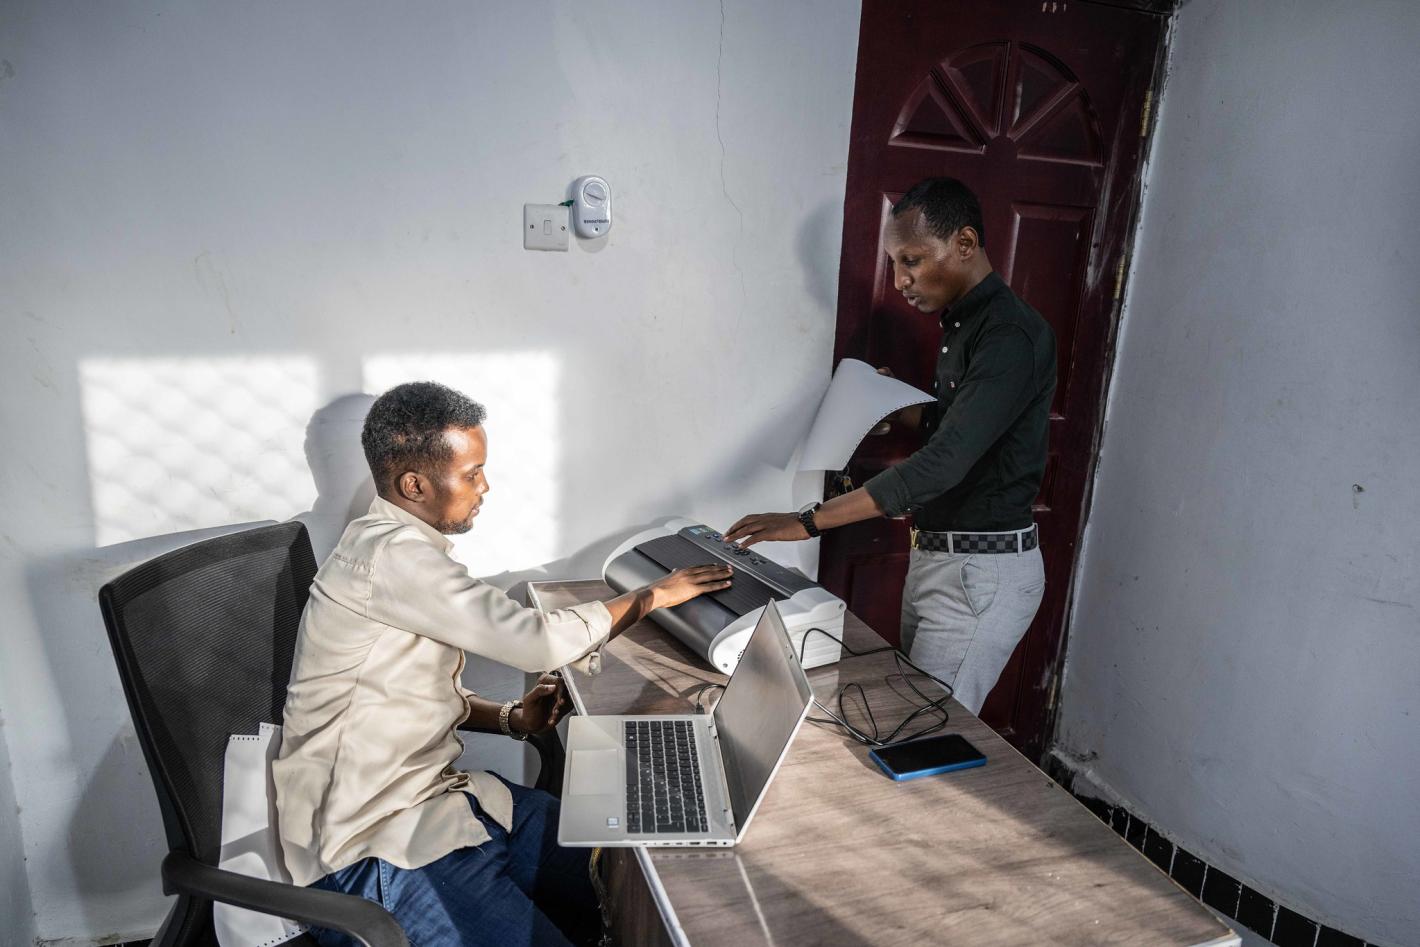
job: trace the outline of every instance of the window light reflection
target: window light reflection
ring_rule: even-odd
[[[173,532],[258,520],[283,519],[310,508],[316,493],[303,448],[308,421],[317,407],[319,372],[313,359],[298,357],[84,359],[78,368],[97,545],[104,546]]]

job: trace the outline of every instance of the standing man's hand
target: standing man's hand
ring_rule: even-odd
[[[887,416],[868,433],[877,436],[888,434],[894,423],[900,424],[912,430],[920,429],[923,407],[920,403],[903,408]],[[897,378],[891,368],[884,366],[876,370],[877,374],[892,378]]]
[[[559,676],[552,674],[543,674],[539,681],[522,699],[522,706],[516,709],[509,722],[511,728],[522,733],[537,733],[553,728],[571,708],[571,702],[564,682]]]
[[[798,541],[810,538],[797,513],[763,513],[746,516],[735,523],[725,534],[725,540],[732,542],[738,542],[743,548],[764,541]]]

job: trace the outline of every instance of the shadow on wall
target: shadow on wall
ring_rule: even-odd
[[[315,412],[307,426],[304,444],[305,454],[317,492],[311,510],[293,518],[306,524],[318,564],[328,556],[348,523],[366,512],[377,493],[361,445],[360,436],[364,420],[376,397],[362,393],[341,396]]]
[[[77,550],[38,561],[27,570],[27,588],[55,690],[61,697],[67,741],[56,741],[56,752],[67,751],[78,784],[67,834],[67,867],[91,930],[109,926],[112,913],[96,903],[144,900],[155,905],[154,924],[160,917],[155,906],[164,902],[159,883],[159,865],[167,847],[153,786],[125,701],[96,600],[100,586],[136,566],[185,545],[274,522],[266,520],[159,535],[102,547]],[[365,512],[375,491],[359,442],[359,430],[373,397],[356,393],[340,397],[315,412],[306,427],[305,452],[317,492],[311,510],[294,517],[307,525],[318,560],[325,558],[349,520]],[[48,880],[61,889],[69,879],[53,878]],[[56,873],[64,870],[62,861],[49,862]]]
[[[836,318],[837,302],[834,293],[838,283],[843,213],[842,203],[824,202],[808,214],[798,231],[796,242],[796,250],[803,269],[804,287],[809,294],[832,318]]]
[[[63,707],[64,720],[51,722],[51,728],[63,727],[65,738],[54,740],[53,753],[67,752],[77,784],[67,838],[68,868],[86,920],[94,930],[107,925],[111,916],[94,902],[144,900],[155,907],[164,902],[159,883],[159,865],[167,847],[153,786],[128,712],[97,603],[98,588],[125,571],[162,554],[199,541],[269,523],[265,521],[174,533],[99,548],[78,550],[35,562],[27,569],[26,579],[35,621],[47,655],[50,679]],[[63,890],[69,877],[47,879],[51,887]],[[53,873],[63,872],[63,861],[47,860]]]

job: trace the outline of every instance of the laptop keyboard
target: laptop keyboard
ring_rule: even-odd
[[[701,775],[696,752],[695,734],[690,720],[638,720],[625,722],[627,814],[626,825],[628,833],[684,832],[688,833],[708,831]]]

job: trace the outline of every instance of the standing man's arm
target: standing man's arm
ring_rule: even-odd
[[[926,444],[906,460],[874,477],[863,486],[826,502],[813,515],[815,526],[820,531],[879,516],[898,516],[954,487],[1027,406],[1034,393],[1034,351],[1028,336],[1012,328],[1004,328],[986,334],[960,384],[957,397]],[[810,536],[795,512],[746,515],[725,532],[726,539],[748,547],[756,542],[802,540]]]

